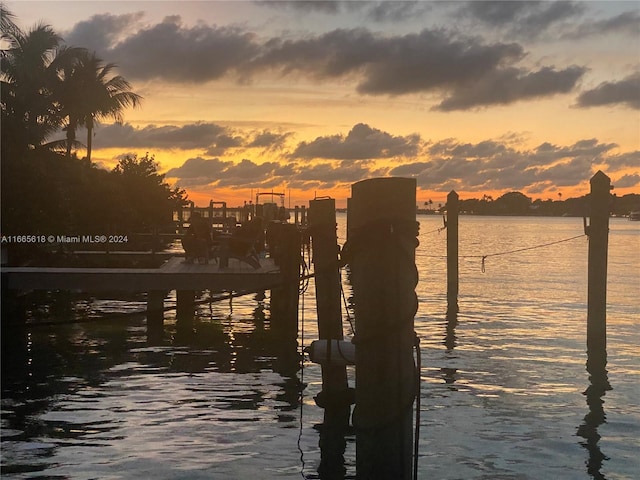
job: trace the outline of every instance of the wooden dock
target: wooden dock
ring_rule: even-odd
[[[261,259],[261,268],[255,269],[247,264],[230,257],[228,268],[220,268],[216,263],[204,264],[184,264],[184,257],[174,256],[158,268],[64,268],[42,267],[2,267],[2,276],[7,288],[14,290],[71,290],[91,292],[96,291],[136,291],[140,292],[176,290],[249,291],[272,288],[279,285],[283,280],[280,271],[271,258]]]
[[[273,252],[268,258],[259,258],[260,267],[256,268],[236,257],[230,256],[208,264],[186,263],[182,255],[174,255],[157,268],[92,268],[19,266],[1,266],[1,276],[3,325],[5,319],[24,321],[26,309],[20,293],[38,290],[87,292],[146,292],[147,302],[147,330],[152,343],[163,336],[163,325],[164,301],[170,291],[176,291],[176,321],[188,329],[195,313],[195,301],[200,291],[208,290],[213,293],[225,292],[243,294],[270,290],[270,307],[271,319],[281,339],[297,339],[300,271],[300,232],[296,225],[283,223],[272,224]]]

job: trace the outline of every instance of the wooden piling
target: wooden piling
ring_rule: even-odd
[[[587,350],[588,356],[587,367],[590,372],[602,368],[606,365],[606,297],[607,275],[608,240],[610,204],[610,193],[611,187],[610,178],[599,170],[590,180],[591,191],[589,200],[590,210],[590,225],[588,229],[589,242],[588,253],[588,305],[587,328]]]
[[[158,343],[158,341],[162,339],[164,324],[164,301],[165,293],[164,291],[152,290],[147,293],[147,335],[149,343]]]
[[[176,319],[177,335],[181,338],[185,338],[185,336],[192,332],[195,313],[195,291],[191,290],[176,290]]]
[[[341,281],[338,263],[338,250],[335,199],[326,198],[309,201],[309,226],[311,234],[312,244],[319,339],[326,339],[329,350],[327,358],[331,357],[331,340],[343,340],[341,301]],[[350,403],[346,367],[333,365],[327,363],[322,365],[322,390],[316,398],[316,403],[324,409],[324,425],[339,428],[345,428],[349,425]],[[339,355],[338,351],[333,354]]]
[[[26,307],[23,296],[17,291],[9,288],[9,279],[7,273],[2,272],[0,279],[1,295],[2,300],[0,309],[1,319],[0,323],[3,327],[8,324],[19,324],[21,325],[25,323],[26,319]]]
[[[307,224],[307,215],[306,206],[302,205],[304,206],[301,206],[301,216],[300,223],[303,227],[304,226]]]
[[[413,348],[415,340],[414,317],[417,310],[417,297],[415,291],[418,279],[415,258],[418,225],[416,221],[416,180],[407,178],[378,178],[359,182],[353,185],[349,216],[349,239],[343,253],[349,263],[354,296],[356,331],[356,404],[352,421],[356,429],[356,467],[358,479],[391,480],[409,480],[412,476],[413,436],[412,407],[416,392],[416,370],[413,357]]]
[[[458,231],[459,197],[457,193],[452,190],[447,197],[447,219],[446,223],[447,235],[447,312],[451,315],[456,314],[458,310],[459,276],[458,242],[459,242]]]
[[[283,284],[271,290],[271,315],[272,327],[280,339],[297,341],[298,321],[301,237],[296,225],[291,224],[272,222],[269,226],[268,233],[270,252],[281,271],[283,278]]]

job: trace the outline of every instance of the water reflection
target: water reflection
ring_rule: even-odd
[[[342,480],[346,478],[347,470],[345,464],[346,439],[345,435],[347,434],[346,430],[331,425],[321,424],[314,427],[319,430],[319,445],[321,452],[320,464],[317,470],[320,480]]]
[[[457,345],[456,327],[458,326],[458,311],[448,310],[446,317],[447,322],[446,327],[446,332],[443,344],[444,344],[447,350],[447,353],[451,353]]]
[[[239,450],[250,456],[254,441],[246,432],[260,429],[261,424],[272,422],[291,428],[296,422],[302,386],[297,374],[300,364],[297,342],[283,341],[271,330],[262,295],[249,302],[236,314],[221,315],[220,307],[214,316],[204,305],[186,328],[169,319],[157,344],[149,345],[143,316],[129,317],[127,323],[103,321],[87,323],[71,323],[79,314],[72,308],[44,318],[61,324],[36,326],[25,324],[2,328],[2,438],[3,458],[1,474],[53,473],[58,467],[73,470],[74,461],[67,461],[79,449],[101,446],[85,453],[108,467],[117,458],[108,456],[110,449],[133,438],[147,425],[149,433],[158,428],[175,437],[168,441],[175,443],[192,443],[191,431],[207,421],[206,435],[214,436],[225,430],[232,436],[224,443],[203,441],[201,458],[212,458],[235,442]],[[231,440],[235,431],[244,440]],[[244,427],[245,422],[251,422],[252,427]]]
[[[580,444],[588,451],[588,458],[586,464],[588,473],[594,480],[607,480],[601,471],[603,464],[608,458],[601,450],[599,443],[601,437],[598,431],[598,427],[606,422],[606,416],[604,408],[604,398],[606,391],[613,389],[609,383],[606,368],[606,351],[603,358],[594,358],[593,354],[589,355],[587,363],[587,370],[589,373],[589,385],[584,393],[589,410],[585,416],[582,424],[578,427],[577,435],[586,440]]]
[[[457,344],[456,328],[458,325],[458,308],[447,310],[446,321],[447,319],[445,336],[443,342],[446,348],[445,354],[447,358],[454,358],[453,351]],[[457,379],[457,368],[441,367],[442,377],[450,390],[456,390],[454,384]]]

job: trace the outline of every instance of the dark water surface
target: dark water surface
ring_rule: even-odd
[[[612,218],[609,250],[607,373],[590,379],[586,366],[587,237],[508,255],[502,253],[581,235],[581,218],[460,217],[460,311],[457,318],[446,319],[446,232],[438,233],[440,217],[421,217],[421,244],[415,255],[421,279],[417,289],[420,306],[414,323],[422,346],[421,418],[419,479],[640,479],[640,223]],[[72,306],[51,296],[30,314],[30,323],[55,321],[65,323],[2,330],[2,479],[249,479],[320,478],[319,426],[323,412],[312,399],[321,389],[320,367],[306,360],[300,370],[295,346],[279,344],[270,332],[268,293],[266,299],[254,295],[200,306],[193,331],[177,331],[173,310],[167,313],[165,340],[161,346],[148,346],[144,315],[113,316],[146,308],[144,295],[100,299],[74,295]],[[302,344],[307,345],[317,337],[314,290],[312,281],[301,301]],[[347,436],[341,478],[355,478],[355,435]],[[339,235],[344,242],[344,217],[339,215]],[[345,333],[350,336],[350,326],[345,314]],[[350,383],[354,384],[354,371],[349,369]],[[351,295],[345,276],[345,294]]]

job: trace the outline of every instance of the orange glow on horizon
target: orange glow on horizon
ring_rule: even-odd
[[[250,202],[256,202],[256,194],[260,190],[247,188],[240,189],[211,187],[210,189],[187,190],[188,201],[193,201],[196,207],[206,207],[211,200],[218,201],[225,201],[229,207],[238,207]],[[337,208],[346,208],[351,192],[351,186],[331,188],[313,191],[275,187],[272,191],[285,193],[285,207],[308,206],[310,201],[317,197],[329,197],[335,199]],[[562,188],[537,194],[530,194],[525,191],[520,192],[533,200],[564,200],[581,197],[589,193],[589,181],[582,186],[571,188]],[[418,189],[416,195],[416,205],[420,208],[426,208],[437,209],[446,203],[447,196],[450,192],[433,191]],[[485,191],[481,192],[467,191],[457,191],[460,200],[481,199],[485,194],[495,199],[514,190],[506,190],[502,191]],[[614,188],[613,193],[620,197],[627,194],[639,193],[632,188]],[[272,189],[264,189],[260,192],[267,193]],[[272,200],[261,198],[260,203]],[[276,197],[275,202],[279,203],[280,199]]]

